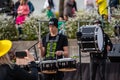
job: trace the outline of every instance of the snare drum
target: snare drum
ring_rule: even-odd
[[[57,61],[55,60],[45,60],[47,61],[42,61],[41,64],[41,72],[47,74],[55,74],[57,71]]]
[[[62,58],[64,59],[59,59],[57,60],[58,64],[58,71],[68,72],[69,71],[75,71],[76,69],[76,60],[71,58]]]
[[[103,32],[101,28],[102,27],[100,27],[96,25],[86,25],[88,26],[84,26],[80,27],[80,30],[79,30],[82,34],[81,38],[80,39],[80,43],[81,51],[84,52],[102,52],[103,48]]]

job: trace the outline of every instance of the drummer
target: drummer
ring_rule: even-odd
[[[45,36],[43,37],[42,42],[39,43],[38,46],[41,52],[41,56],[45,59],[43,60],[53,60],[63,58],[63,56],[66,57],[68,57],[68,40],[66,36],[61,34],[58,34],[58,19],[54,18],[51,18],[49,21],[49,33]],[[61,72],[57,72],[56,74],[44,74],[45,80],[54,80],[52,79],[57,80],[62,80],[64,76],[65,75]]]
[[[93,52],[95,53],[91,52],[90,53],[90,80],[95,80],[96,77],[97,67],[99,71],[97,71],[101,74],[99,74],[100,76],[100,80],[105,80],[105,70],[106,64],[107,54],[111,49],[112,51],[112,45],[111,41],[106,33],[105,34],[103,30],[103,39],[104,37],[103,41],[104,39],[103,45],[103,49],[100,53],[96,52],[97,53]],[[101,24],[103,23],[99,20],[95,20],[94,23],[94,25],[100,26],[102,28]]]

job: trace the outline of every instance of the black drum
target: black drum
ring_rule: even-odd
[[[47,74],[55,74],[56,73],[58,68],[57,67],[57,61],[55,60],[45,60],[47,61],[42,61],[41,64],[41,72]]]
[[[64,59],[59,59],[57,60],[58,64],[58,71],[66,72],[71,71],[75,71],[76,69],[76,60],[71,58],[62,58]]]
[[[103,39],[103,32],[101,28],[102,27],[100,27],[97,25],[86,25],[88,26],[84,26],[80,27],[79,31],[83,34],[82,35],[80,38],[80,43],[81,51],[84,52],[102,52],[103,50],[103,42],[104,44]]]

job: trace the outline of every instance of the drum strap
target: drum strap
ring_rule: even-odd
[[[51,34],[47,34],[46,39],[47,46],[46,49],[47,50],[46,53],[46,57],[53,57],[54,59],[55,55],[56,47],[57,47],[57,43],[59,39],[59,35],[56,36],[54,40],[50,40],[50,36],[49,35]]]

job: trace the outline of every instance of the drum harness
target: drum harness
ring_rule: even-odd
[[[48,33],[46,37],[46,41],[47,45],[46,49],[47,49],[45,58],[46,57],[52,57],[53,58],[55,56],[54,53],[57,47],[57,43],[59,39],[59,34],[57,34],[57,37],[56,35],[55,40],[48,40],[50,39],[50,35],[49,37],[50,33]],[[57,60],[57,55],[56,58]],[[48,48],[49,48],[49,49],[48,50]]]

